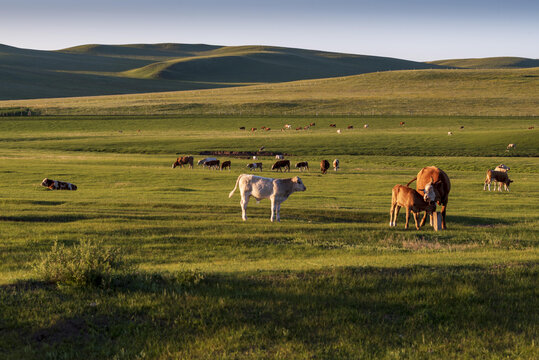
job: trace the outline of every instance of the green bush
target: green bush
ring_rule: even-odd
[[[42,258],[34,267],[39,277],[48,282],[71,285],[82,286],[92,285],[95,286],[107,286],[111,281],[113,274],[130,268],[124,260],[124,255],[119,248],[109,247],[105,247],[102,241],[86,240],[80,240],[78,244],[68,247],[55,241],[55,242],[50,252],[43,254]]]

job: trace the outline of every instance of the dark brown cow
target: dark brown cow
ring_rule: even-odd
[[[328,126],[333,127],[334,127],[335,129],[336,125],[337,124],[331,124]]]
[[[354,128],[353,125],[350,125],[346,128],[349,129],[353,129]]]
[[[219,169],[220,167],[220,160],[209,160],[211,161],[206,161],[203,165],[204,167],[208,167],[210,169]]]
[[[299,169],[298,170],[302,171],[306,169],[308,172],[309,170],[308,162],[304,161],[306,162],[299,162],[295,164],[295,167]]]
[[[227,168],[229,169],[227,170],[231,170],[231,161],[229,160],[225,161],[221,164],[221,170],[223,170]]]
[[[46,178],[42,181],[41,185],[51,190],[77,190],[77,186],[73,184],[66,182],[58,181]]]
[[[288,160],[279,160],[275,162],[272,167],[272,170],[278,170],[281,172],[283,171],[282,169],[284,168],[284,172],[288,171],[289,173],[290,171],[290,161]]]
[[[418,231],[423,224],[419,225],[418,220],[418,216],[421,211],[431,214],[435,211],[436,207],[434,203],[425,201],[420,193],[411,188],[399,184],[394,186],[392,190],[392,198],[390,212],[390,221],[389,226],[392,227],[396,226],[398,214],[401,207],[406,207],[406,218],[405,229],[408,229],[409,225],[409,218],[410,212],[412,210],[416,228]]]
[[[311,122],[309,126],[314,126],[317,124],[313,122],[312,124]]]
[[[451,184],[448,176],[444,171],[434,166],[426,167],[420,170],[417,176],[408,183],[407,186],[411,184],[413,181],[417,180],[416,186],[416,190],[423,196],[425,201],[434,201],[442,206],[442,229],[446,229],[446,209],[448,201],[448,196],[450,192]],[[426,212],[419,226],[423,226],[426,220]]]
[[[185,165],[189,165],[189,166],[192,170],[193,166],[193,162],[194,160],[193,156],[181,156],[183,157],[178,157],[176,161],[173,163],[172,168],[174,168],[178,166],[182,167]]]
[[[328,160],[322,160],[320,164],[320,167],[322,174],[326,174],[326,173],[330,166],[330,164]]]
[[[243,126],[238,128],[241,130],[245,130],[245,127]]]

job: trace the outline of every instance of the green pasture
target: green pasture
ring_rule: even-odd
[[[535,130],[527,130],[537,118],[512,117],[222,117],[69,116],[4,118],[0,122],[0,249],[0,358],[101,359],[167,358],[206,359],[296,359],[537,358],[538,310],[539,144]],[[286,152],[292,163],[309,160],[310,172],[283,174],[269,171],[274,158],[261,157],[265,169],[260,175],[270,177],[301,176],[308,191],[294,194],[281,206],[281,223],[270,223],[270,201],[249,201],[248,222],[242,222],[238,191],[231,199],[227,196],[250,159],[231,158],[232,171],[170,168],[177,155],[191,154],[201,160],[200,150],[255,151],[264,145],[266,151]],[[45,283],[31,267],[57,242],[70,247],[82,239],[98,240],[122,250],[134,270],[117,276],[108,287],[76,287]],[[423,166],[435,165],[447,171],[452,183],[447,215],[448,230],[435,232],[429,225],[420,230],[404,230],[403,210],[396,229],[388,227],[392,186],[409,182]],[[511,166],[511,192],[483,192],[485,171],[501,163]],[[76,191],[49,191],[39,185],[44,177],[72,182],[80,188]],[[320,175],[319,160],[340,158],[341,171]],[[317,123],[308,130],[279,131],[286,124],[301,126]],[[272,127],[270,132],[239,131],[240,127]],[[508,143],[518,144],[514,151],[505,151]],[[343,134],[328,125],[335,122]]]

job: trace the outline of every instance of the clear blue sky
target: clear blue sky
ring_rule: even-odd
[[[0,43],[18,47],[50,50],[91,43],[112,44],[173,42],[178,43],[202,43],[220,45],[273,45],[402,58],[421,61],[453,58],[503,56],[539,57],[539,0],[379,0],[375,1],[357,0],[353,1],[333,0],[192,0],[0,0]]]

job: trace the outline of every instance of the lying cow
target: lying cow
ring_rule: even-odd
[[[256,162],[258,163],[251,163],[247,165],[247,169],[248,168],[253,171],[257,169],[260,169],[260,172],[262,172],[263,168],[262,169],[263,166],[261,162]]]
[[[300,171],[306,170],[309,171],[309,169],[308,162],[304,161],[306,162],[299,162],[295,164],[295,168],[298,168],[299,172]]]
[[[503,183],[504,185],[505,190],[509,192],[509,185],[514,181],[509,179],[508,174],[506,171],[500,171],[490,170],[491,169],[487,170],[486,178],[484,184],[484,189],[485,191],[488,184],[488,189],[490,192],[491,188],[490,186],[492,181],[496,181],[498,186],[498,191],[502,192],[501,187]],[[494,192],[496,189],[496,185],[494,185]]]
[[[330,166],[330,164],[328,160],[322,160],[320,164],[320,167],[322,174],[326,174],[326,173]]]
[[[193,156],[181,156],[183,157],[178,157],[176,161],[173,163],[172,168],[174,168],[178,166],[182,167],[185,165],[189,165],[189,166],[192,170],[193,166],[193,162],[194,160]]]
[[[280,205],[294,192],[307,190],[301,179],[297,177],[286,179],[275,179],[246,174],[241,174],[237,179],[235,187],[229,194],[229,198],[232,197],[237,187],[239,186],[241,200],[240,203],[242,210],[242,217],[243,221],[247,221],[246,212],[247,206],[251,195],[258,201],[269,198],[271,202],[271,222],[280,221]]]
[[[41,185],[51,190],[77,190],[77,186],[73,184],[66,182],[53,180],[51,179],[46,178],[42,181]]]
[[[220,167],[220,160],[209,160],[211,161],[206,161],[203,165],[205,166],[203,167],[208,167],[210,169],[219,169]]]
[[[208,161],[211,161],[218,160],[214,157],[207,157],[209,158],[205,158],[198,161],[197,164],[198,166],[203,165]]]
[[[284,172],[288,171],[289,173],[290,171],[290,161],[288,160],[279,160],[273,164],[272,169],[273,170],[278,170],[281,172],[283,171],[282,169],[284,168]]]
[[[427,202],[419,192],[409,187],[398,184],[393,187],[392,192],[392,198],[390,212],[390,220],[389,227],[396,227],[398,214],[401,207],[406,207],[406,218],[405,229],[408,229],[409,225],[409,221],[410,211],[412,211],[414,217],[416,229],[419,230],[421,225],[418,220],[418,216],[421,211],[425,211],[430,214],[436,210],[436,204],[433,202]]]
[[[231,170],[231,161],[229,160],[225,161],[221,164],[221,170],[223,170],[227,168],[229,169],[227,170]]]
[[[334,159],[333,163],[334,171],[338,171],[340,163],[338,159]]]

